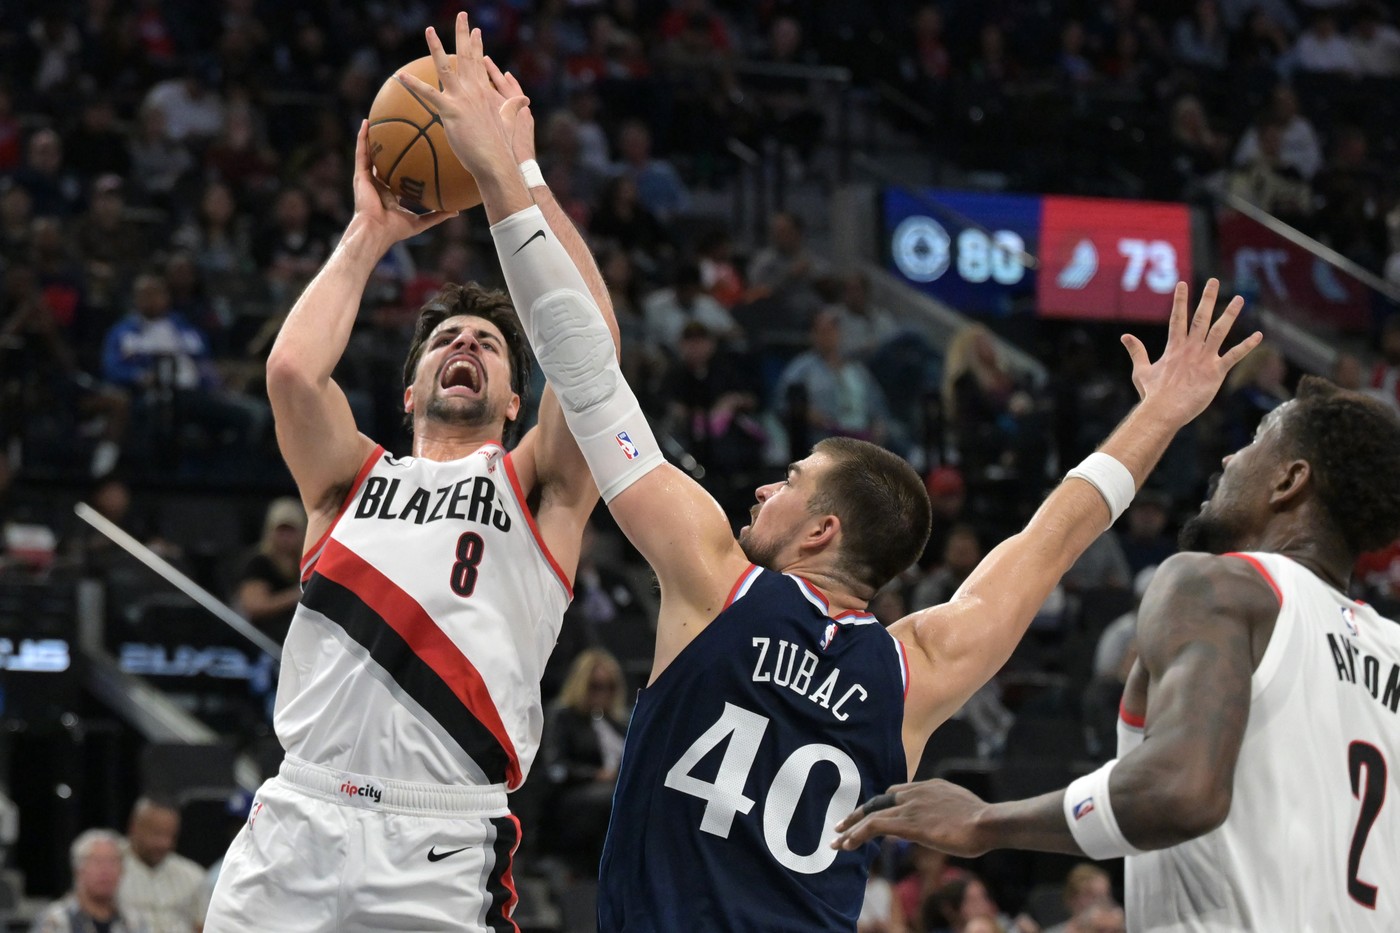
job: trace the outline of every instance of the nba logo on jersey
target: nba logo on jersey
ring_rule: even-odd
[[[838,630],[838,626],[834,621],[826,625],[823,635],[820,641],[820,646],[822,650],[826,649],[834,638]]]
[[[1350,635],[1354,637],[1358,635],[1358,627],[1354,610],[1350,607],[1342,606],[1341,611],[1343,621]]]
[[[641,453],[626,432],[620,432],[614,436],[627,461],[635,460]]]
[[[1076,822],[1094,811],[1095,809],[1092,796],[1081,801],[1074,806],[1072,811]]]

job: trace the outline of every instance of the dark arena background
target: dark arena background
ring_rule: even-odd
[[[1400,391],[1400,39],[1393,5],[1342,0],[941,0],[927,3],[856,0],[498,0],[463,3],[493,56],[531,96],[543,174],[596,253],[621,323],[624,367],[672,461],[707,486],[741,525],[756,488],[832,433],[872,439],[908,458],[927,478],[936,520],[924,557],[871,605],[884,623],[948,598],[984,553],[1023,523],[1062,473],[1092,450],[1136,399],[1118,335],[1129,330],[1159,353],[1174,283],[1219,277],[1267,341],[1234,372],[1209,412],[1181,434],[1135,505],[1066,575],[1007,667],[932,739],[919,770],[1006,800],[1057,788],[1112,757],[1118,697],[1132,660],[1135,600],[1204,496],[1208,478],[1309,372],[1397,403]],[[284,316],[350,220],[354,136],[383,80],[423,52],[423,26],[449,34],[457,5],[416,0],[2,0],[0,10],[0,919],[21,931],[72,885],[69,844],[90,827],[126,832],[138,796],[170,803],[181,817],[175,850],[204,869],[217,862],[282,753],[270,725],[280,646],[294,605],[305,520],[274,438],[263,365]],[[548,714],[542,751],[512,805],[525,827],[515,869],[523,931],[590,931],[610,776],[576,754],[557,725],[572,662],[588,648],[625,709],[650,670],[656,592],[649,572],[599,508],[543,691]],[[375,270],[336,376],[364,433],[405,454],[401,372],[417,308],[445,281],[504,285],[480,208],[392,249]],[[887,841],[872,884],[904,917],[871,916],[866,933],[958,930],[975,882],[1022,932],[1065,920],[1062,890],[1076,858],[1013,853],[949,860]],[[1400,542],[1357,566],[1354,593],[1392,616],[1400,602]],[[1121,863],[1108,863],[1111,886],[1121,895]]]

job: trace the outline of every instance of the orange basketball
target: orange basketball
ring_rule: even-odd
[[[434,108],[394,77],[390,77],[379,90],[370,108],[368,135],[371,156],[378,177],[399,197],[430,210],[441,211],[460,211],[479,205],[482,200],[475,180],[453,153],[440,118]],[[410,74],[431,85],[438,84],[436,69],[431,56],[424,56],[402,67],[398,72]]]

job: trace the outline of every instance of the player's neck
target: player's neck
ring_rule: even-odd
[[[1257,546],[1243,549],[1277,553],[1288,557],[1306,568],[1333,587],[1343,592],[1347,591],[1355,557],[1343,543],[1320,526],[1316,525],[1307,529],[1296,527],[1266,529]]]
[[[853,593],[849,582],[827,568],[799,562],[784,568],[784,572],[801,578],[817,590],[827,605],[827,614],[833,618],[850,611],[863,611],[867,609],[868,601]]]
[[[502,444],[500,431],[481,428],[464,428],[434,424],[415,426],[413,453],[416,458],[442,462],[465,458],[487,443]]]

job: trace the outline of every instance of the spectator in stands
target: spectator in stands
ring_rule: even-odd
[[[1062,26],[1060,37],[1060,46],[1055,65],[1055,74],[1060,81],[1074,89],[1086,87],[1096,82],[1101,78],[1087,53],[1087,42],[1084,27],[1080,21],[1071,19]]]
[[[76,222],[73,237],[84,266],[88,303],[110,308],[128,284],[125,277],[149,257],[150,246],[144,227],[130,220],[126,211],[125,186],[121,176],[107,173],[94,181],[88,211]]]
[[[1081,593],[1088,590],[1107,589],[1127,590],[1132,585],[1132,574],[1116,531],[1110,527],[1085,550],[1061,579],[1061,584],[1068,593]]]
[[[136,188],[151,202],[158,206],[169,208],[174,205],[177,186],[196,166],[195,159],[186,147],[174,141],[168,134],[165,113],[158,105],[145,104],[138,113],[136,129],[127,145],[131,163],[131,177]]]
[[[1066,933],[1126,933],[1125,913],[1122,907],[1110,901],[1101,901],[1087,906],[1073,917],[1066,927]]]
[[[746,291],[744,280],[734,259],[733,250],[733,241],[728,231],[722,228],[714,228],[699,237],[696,249],[703,290],[727,310],[731,309],[743,299]]]
[[[1223,449],[1227,451],[1239,450],[1251,442],[1260,423],[1266,415],[1292,396],[1283,383],[1288,369],[1284,357],[1277,349],[1266,343],[1257,348],[1228,375],[1224,387],[1224,409],[1225,415]]]
[[[1299,71],[1332,74],[1348,77],[1360,77],[1360,67],[1353,44],[1339,30],[1335,14],[1332,10],[1320,9],[1313,11],[1310,24],[1299,36],[1294,48],[1294,55]]]
[[[645,299],[643,308],[648,338],[651,343],[674,354],[678,351],[682,332],[687,324],[694,322],[702,324],[711,335],[721,340],[734,341],[742,336],[733,318],[718,301],[703,291],[699,266],[692,262],[685,262],[678,267],[673,285],[654,292]]]
[[[595,240],[609,241],[625,250],[637,269],[647,275],[654,277],[662,264],[671,254],[670,238],[665,228],[651,212],[640,202],[635,182],[628,175],[617,175],[604,186],[602,199],[590,220],[589,230]]]
[[[932,531],[923,556],[919,565],[926,568],[942,561],[949,534],[958,524],[966,522],[967,502],[966,485],[962,475],[957,468],[945,465],[936,468],[928,473],[925,479],[925,485],[929,494],[932,513]]]
[[[568,100],[568,112],[573,118],[580,160],[596,172],[606,175],[612,163],[608,136],[599,120],[601,104],[597,89],[592,85],[583,85],[571,90]]]
[[[1062,899],[1070,918],[1067,922],[1044,929],[1044,933],[1081,933],[1080,928],[1074,926],[1075,920],[1089,908],[1102,903],[1112,903],[1112,893],[1110,876],[1101,866],[1091,863],[1083,862],[1074,866],[1067,875],[1062,892]],[[1098,933],[1092,926],[1085,929],[1083,933]]]
[[[64,162],[64,148],[60,137],[54,129],[43,128],[33,132],[27,142],[25,164],[13,174],[13,180],[16,185],[26,190],[30,196],[32,214],[36,217],[70,217],[78,212],[83,202],[83,188],[81,180]]]
[[[816,283],[826,272],[824,263],[808,249],[805,238],[805,224],[797,215],[787,211],[777,211],[770,218],[768,230],[768,245],[755,255],[749,269],[749,279],[755,296],[770,296],[792,314],[810,313],[820,307],[821,299],[816,289]]]
[[[27,188],[18,184],[11,178],[6,178],[0,184],[0,244],[6,257],[22,256],[28,253],[33,223],[33,199]]]
[[[234,194],[229,184],[215,180],[207,182],[199,199],[197,214],[175,232],[172,242],[176,246],[192,253],[198,266],[203,273],[231,286],[237,283],[246,291],[246,281],[256,273],[256,267],[251,250],[251,237],[245,217],[239,214]]]
[[[211,174],[244,196],[262,197],[269,193],[275,185],[278,171],[278,158],[262,137],[255,112],[247,101],[239,101],[224,109],[218,135],[204,154],[204,165]]]
[[[822,134],[824,121],[821,109],[814,103],[813,88],[810,79],[782,71],[777,73],[745,76],[743,84],[757,99],[761,135],[774,139],[780,145],[784,160],[784,170],[799,176],[810,161]],[[801,21],[794,16],[786,13],[774,17],[769,24],[766,45],[756,56],[758,60],[775,65],[792,67],[817,64],[816,54],[807,46]]]
[[[1281,134],[1275,159],[1281,165],[1294,170],[1303,180],[1310,180],[1323,165],[1323,155],[1319,137],[1310,120],[1300,112],[1297,96],[1291,87],[1279,83],[1271,93],[1269,103],[1259,118],[1241,137],[1234,154],[1233,161],[1236,166],[1245,166],[1255,161],[1261,152],[1260,138],[1266,126],[1278,126]]]
[[[899,74],[906,88],[914,99],[937,110],[941,96],[946,92],[953,71],[952,59],[947,46],[943,13],[936,5],[923,4],[914,11],[907,41],[908,45],[898,61]]]
[[[1359,5],[1350,38],[1359,73],[1363,77],[1392,78],[1400,75],[1400,30],[1384,20],[1384,10],[1379,3],[1366,2]]]
[[[268,417],[265,405],[223,390],[211,360],[208,340],[202,332],[171,311],[170,291],[163,276],[149,272],[138,276],[133,286],[133,311],[110,329],[103,345],[103,376],[110,382],[131,391],[133,398],[135,427],[145,431],[145,455],[156,455],[154,445],[160,443],[158,417],[173,416],[173,427],[199,426],[243,456],[255,453]]]
[[[1192,94],[1185,94],[1176,100],[1171,109],[1171,148],[1172,166],[1180,186],[1174,197],[1190,197],[1203,183],[1211,183],[1228,164],[1229,150],[1229,139],[1212,128],[1204,107],[1199,98]]]
[[[127,151],[127,136],[118,126],[116,109],[110,97],[99,93],[83,100],[79,121],[63,140],[68,166],[81,177],[94,178],[110,174],[123,178],[130,169],[130,157]]]
[[[614,656],[597,647],[578,654],[556,704],[548,713],[539,757],[554,790],[546,805],[544,825],[551,828],[556,835],[552,849],[565,856],[579,875],[589,876],[595,873],[611,812],[612,798],[626,730],[627,711],[624,704],[622,671]]]
[[[999,477],[1013,470],[1031,480],[1043,472],[1045,451],[1030,396],[1019,387],[1010,369],[1004,361],[990,332],[981,324],[960,330],[950,343],[945,356],[942,395],[945,416],[951,425],[960,457],[959,465],[965,477],[979,479]]]
[[[1177,62],[1189,68],[1202,70],[1212,74],[1222,72],[1228,64],[1228,32],[1221,16],[1218,0],[1196,0],[1191,13],[1178,19],[1173,28],[1172,51]]]
[[[123,856],[121,881],[118,893],[118,902],[122,909],[139,911],[149,921],[150,933],[200,933],[208,903],[204,896],[205,870],[196,863],[174,851],[180,829],[180,812],[173,804],[141,796],[133,806],[127,832],[127,847]]]
[[[147,93],[141,108],[158,107],[165,115],[165,132],[170,139],[177,143],[209,141],[221,132],[224,122],[224,103],[221,96],[214,88],[215,76],[212,66],[207,64],[188,65],[183,75],[160,82]]]
[[[56,99],[64,92],[73,90],[81,71],[82,42],[80,34],[62,6],[46,6],[30,24],[27,37],[31,43],[35,67],[28,80],[33,89],[50,99]]]
[[[847,354],[865,360],[900,332],[898,323],[891,310],[871,302],[869,277],[863,272],[855,270],[840,279],[841,301],[831,306],[841,314],[842,338]]]
[[[1385,174],[1370,158],[1369,145],[1365,131],[1356,126],[1341,126],[1334,131],[1332,158],[1314,180],[1315,202],[1317,206],[1316,237],[1358,264],[1371,269],[1381,269],[1387,254],[1387,235],[1385,209],[1388,198]]]
[[[280,643],[284,640],[300,597],[300,561],[305,544],[307,516],[298,500],[290,496],[273,500],[267,510],[262,534],[255,551],[245,560],[235,583],[234,607],[260,630]]]
[[[989,922],[993,925],[989,928],[999,933],[1039,933],[1040,927],[1029,916],[1022,914],[1013,920],[1003,915],[982,881],[974,875],[968,874],[963,877],[948,881],[934,892],[923,904],[922,913],[925,929],[934,933],[975,933]]]
[[[1266,122],[1255,129],[1255,151],[1250,160],[1236,168],[1230,179],[1229,190],[1250,203],[1288,223],[1297,226],[1304,225],[1312,211],[1312,193],[1307,181],[1283,157],[1284,124],[1270,117]]]
[[[1166,493],[1152,488],[1144,488],[1136,496],[1127,513],[1126,527],[1120,537],[1120,542],[1130,570],[1134,574],[1148,567],[1157,565],[1176,552],[1176,543],[1166,532],[1172,504],[1170,496]]]
[[[915,924],[922,916],[923,906],[933,894],[949,882],[965,876],[965,871],[948,865],[948,857],[945,853],[911,842],[907,854],[912,870],[895,885],[895,893],[903,914],[906,918],[914,918]],[[926,929],[920,924],[917,929]]]
[[[636,186],[640,203],[661,221],[669,221],[688,212],[691,207],[691,196],[675,167],[669,161],[653,157],[651,133],[646,124],[638,120],[632,120],[623,124],[619,132],[618,141],[619,160],[613,171],[617,174],[631,178]]]
[[[305,190],[297,186],[289,186],[282,189],[276,197],[269,222],[252,242],[254,259],[263,271],[277,298],[287,298],[297,293],[314,275],[331,251],[334,233],[323,219],[313,214],[311,203]]]
[[[690,321],[683,326],[676,354],[662,379],[660,395],[665,405],[668,429],[706,468],[722,475],[740,471],[759,462],[767,435],[757,418],[759,408],[756,387],[742,373],[729,354],[721,351],[719,342],[702,321]]]
[[[45,908],[38,916],[30,929],[34,933],[154,933],[138,910],[118,906],[117,894],[123,873],[123,842],[120,834],[104,829],[91,829],[79,834],[70,847],[70,862],[73,875],[73,888],[69,894]]]
[[[908,603],[915,607],[935,606],[947,602],[977,566],[984,554],[984,548],[978,531],[972,524],[962,523],[953,526],[949,529],[939,565],[928,572],[914,585]]]
[[[838,436],[855,437],[883,444],[887,442],[902,443],[903,439],[889,422],[884,395],[870,371],[859,361],[848,358],[843,345],[840,314],[832,310],[822,310],[813,319],[809,337],[811,349],[795,357],[782,371],[774,391],[777,406],[787,408],[793,386],[802,386],[806,403],[802,410],[810,444],[827,437]]]
[[[544,123],[541,149],[538,162],[553,191],[562,186],[571,198],[583,202],[583,218],[586,227],[588,205],[596,203],[607,179],[609,166],[600,167],[584,158],[581,130],[578,120],[571,112],[560,110],[550,115]],[[577,222],[577,210],[567,209]]]
[[[1147,567],[1136,573],[1133,582],[1134,607],[1105,624],[1103,618],[1081,618],[1080,626],[1091,631],[1098,626],[1103,625],[1094,649],[1090,679],[1080,699],[1081,716],[1085,727],[1089,750],[1097,759],[1105,761],[1113,757],[1116,746],[1120,704],[1124,686],[1138,655],[1136,640],[1137,606],[1156,571],[1156,567]]]

